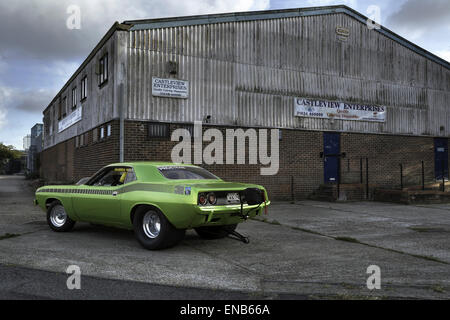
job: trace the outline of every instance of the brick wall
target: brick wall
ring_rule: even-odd
[[[344,182],[353,183],[359,182],[359,158],[369,158],[369,180],[371,184],[390,187],[399,185],[399,164],[404,163],[405,184],[416,184],[421,175],[421,160],[425,163],[427,181],[434,180],[434,159],[433,138],[376,135],[342,133],[341,138],[341,152],[346,152],[347,157],[341,161],[341,174]],[[248,165],[248,143],[246,147],[246,165],[201,165],[226,180],[260,184],[266,187],[272,199],[291,200],[291,179],[293,179],[293,191],[296,199],[305,199],[323,183],[323,160],[319,157],[323,149],[323,132],[292,130],[282,130],[279,142],[280,164],[278,174],[273,176],[260,176],[261,165]],[[93,136],[94,130],[88,131],[86,145],[77,148],[75,138],[43,151],[42,158],[43,176],[52,181],[76,181],[82,177],[91,175],[106,164],[119,161],[119,121],[112,121],[112,136],[95,142]],[[171,161],[171,150],[179,142],[173,142],[168,138],[148,138],[148,122],[125,121],[125,161]],[[170,133],[183,125],[170,124]],[[225,135],[225,127],[217,128]],[[210,142],[203,142],[204,149]],[[211,127],[203,125],[203,131]],[[237,146],[235,143],[235,156]]]
[[[421,184],[421,161],[424,161],[425,173],[425,182],[432,182],[434,179],[434,138],[425,137],[391,136],[383,135],[361,134],[341,134],[341,151],[347,153],[347,158],[341,160],[341,173],[344,179],[348,177],[349,167],[348,165],[350,160],[350,172],[359,172],[360,168],[359,159],[363,157],[363,179],[365,184],[365,157],[369,158],[369,183],[384,187],[400,187],[400,163],[403,167],[403,180],[404,186]],[[353,180],[360,180],[354,174]]]
[[[119,162],[119,121],[113,121],[88,131],[87,139],[84,146],[80,146],[75,149],[74,164],[74,174],[75,180],[90,176],[100,169],[104,166],[113,163]],[[111,126],[111,135],[107,136],[106,128],[109,123]],[[100,135],[100,128],[104,127],[104,133],[105,137],[101,140]],[[98,135],[96,141],[94,141],[94,134]]]
[[[112,121],[83,134],[83,144],[80,143],[81,135],[70,139],[45,150],[41,154],[41,176],[51,183],[73,183],[84,177],[90,176],[105,165],[119,161],[119,121]],[[100,139],[99,134],[101,126],[105,128],[105,139]],[[111,136],[106,135],[107,124],[111,124]],[[96,133],[98,138],[94,141],[94,133]]]
[[[321,183],[322,177],[323,165],[319,158],[319,154],[322,149],[322,134],[318,132],[312,132],[292,130],[282,131],[282,138],[279,142],[280,158],[280,168],[278,174],[274,176],[260,176],[261,165],[248,164],[248,141],[246,145],[246,165],[219,165],[201,165],[225,180],[260,184],[266,187],[272,198],[281,199],[291,199],[291,175],[294,179],[294,194],[298,197],[305,197],[309,194]],[[125,161],[171,161],[171,149],[179,142],[173,142],[168,138],[159,138],[147,139],[147,122],[126,122],[125,131]],[[183,126],[172,124],[170,128],[170,132]],[[220,127],[219,130],[225,135],[226,127]],[[203,131],[207,130],[210,126],[203,126]],[[237,153],[237,146],[235,142],[235,158]],[[210,142],[204,142],[203,147],[207,146]],[[193,159],[194,151],[190,151]],[[224,163],[226,158],[224,151]],[[270,150],[270,143],[267,148]]]

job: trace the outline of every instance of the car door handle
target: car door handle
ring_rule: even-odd
[[[117,190],[116,192],[115,190],[112,194],[112,196],[117,196],[118,194]]]

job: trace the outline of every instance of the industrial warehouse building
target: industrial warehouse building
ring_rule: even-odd
[[[178,128],[191,129],[194,121],[203,121],[203,129],[256,128],[279,129],[279,170],[275,176],[260,175],[261,164],[215,164],[203,166],[226,180],[258,183],[267,187],[271,199],[305,198],[317,192],[322,186],[339,184],[351,196],[371,196],[364,188],[396,188],[400,185],[420,185],[422,176],[428,185],[448,175],[448,138],[450,131],[450,64],[384,28],[368,28],[366,17],[345,6],[326,7],[238,13],[132,21],[114,24],[104,37],[44,111],[44,150],[41,155],[41,175],[49,181],[70,182],[92,174],[103,166],[113,162],[139,160],[159,160],[170,161],[172,148],[179,142],[171,140],[171,133]]]

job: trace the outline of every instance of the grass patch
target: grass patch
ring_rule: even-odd
[[[311,230],[298,227],[292,227],[290,228],[297,231],[301,231],[303,232],[312,234],[326,237],[329,237],[325,235],[315,231]]]
[[[447,264],[450,264],[448,263],[437,258],[436,258],[429,256],[419,255],[415,254],[411,254],[411,256],[418,258],[420,258],[431,261],[436,262]]]
[[[13,234],[7,233],[3,235],[0,235],[0,240],[1,240],[17,237],[21,235],[19,234]]]
[[[439,285],[435,285],[437,286],[433,286],[431,289],[434,291],[438,293],[445,293],[445,289]]]
[[[423,227],[409,227],[410,230],[423,233],[438,232],[445,232],[446,230],[442,228]]]
[[[355,243],[360,243],[360,241],[354,238],[348,237],[335,237],[335,240],[348,242]]]

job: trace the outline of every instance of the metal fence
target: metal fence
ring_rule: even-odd
[[[401,190],[405,189],[414,190],[436,190],[445,191],[445,184],[448,180],[449,174],[449,170],[447,164],[442,163],[442,168],[435,168],[435,162],[423,160],[406,160],[395,163],[390,163],[384,167],[378,162],[370,158],[348,158],[342,157],[340,160],[339,180],[340,184],[358,184],[365,188],[367,197],[368,198],[369,189],[374,188],[379,188],[395,190]],[[340,187],[338,184],[338,191]]]

